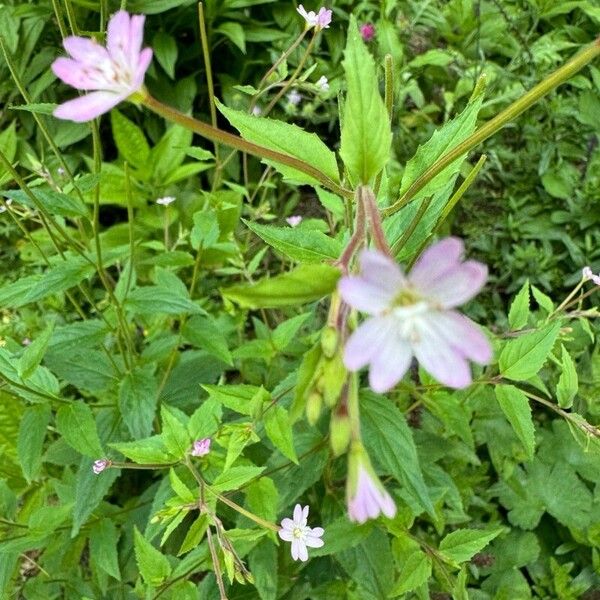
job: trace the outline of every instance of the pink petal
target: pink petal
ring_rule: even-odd
[[[428,290],[428,287],[433,283],[446,271],[459,263],[464,252],[464,245],[461,239],[454,237],[448,237],[434,244],[424,251],[414,265],[409,275],[409,279],[411,283],[423,290]]]
[[[76,36],[69,36],[63,40],[63,45],[69,54],[76,60],[89,65],[97,65],[101,63],[109,62],[110,60],[107,50],[93,39]]]
[[[394,327],[395,323],[391,317],[373,317],[368,319],[359,326],[350,337],[346,343],[343,360],[346,367],[351,371],[356,371],[368,364],[379,350],[383,336]]]
[[[287,529],[280,529],[278,532],[279,537],[283,540],[291,543],[294,538],[293,532]]]
[[[389,518],[393,518],[396,513],[396,506],[391,496],[388,492],[384,490],[381,497],[380,502],[381,509],[384,515]]]
[[[488,364],[492,357],[492,348],[486,336],[475,323],[463,315],[455,311],[441,311],[439,312],[431,313],[429,317],[431,321],[449,344],[457,350],[465,357],[480,364]]]
[[[130,47],[131,45],[130,16],[126,11],[120,10],[113,15],[108,23],[106,40],[108,52],[112,60],[117,62],[124,66],[134,64],[138,61],[131,61]]]
[[[467,261],[448,270],[427,287],[427,293],[432,299],[436,299],[445,308],[452,308],[460,305],[466,302],[475,296],[481,289],[484,285],[487,278],[487,267],[483,264],[476,261]]]
[[[52,63],[51,68],[55,75],[65,83],[79,90],[92,90],[98,88],[98,79],[92,71],[92,73],[83,65],[79,62],[69,58],[62,57],[57,59]]]
[[[87,122],[109,111],[125,98],[121,95],[103,91],[96,91],[59,105],[54,111],[54,116],[61,119],[65,119],[77,122]]]
[[[145,16],[143,15],[135,15],[131,17],[130,24],[129,56],[130,64],[135,64],[138,60],[142,48],[144,32]]]
[[[343,300],[349,305],[361,311],[371,314],[377,315],[389,308],[394,296],[378,285],[367,282],[362,276],[347,276],[341,278],[338,284],[338,289]]]
[[[153,50],[150,48],[146,48],[140,53],[139,58],[134,76],[133,85],[133,90],[131,91],[136,91],[141,88],[144,82],[145,75],[148,68],[152,60],[153,56]]]
[[[463,388],[471,384],[471,375],[469,367],[461,352],[447,343],[443,334],[439,332],[434,323],[429,322],[425,316],[419,324],[418,332],[419,336],[418,340],[412,342],[413,350],[418,360],[429,373],[441,383],[454,388]]]
[[[369,385],[376,393],[385,393],[395,386],[404,376],[410,365],[413,353],[409,342],[400,336],[396,328],[389,330],[381,340],[377,351],[371,359],[369,370]]]
[[[363,250],[360,254],[359,258],[360,268],[360,275],[362,279],[371,284],[380,288],[386,292],[393,298],[406,284],[406,278],[398,265],[394,260],[382,253],[374,250]]]

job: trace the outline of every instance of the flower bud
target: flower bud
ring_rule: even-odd
[[[351,423],[348,415],[344,410],[343,414],[337,413],[332,414],[330,422],[330,443],[334,456],[337,457],[346,452],[351,438]]]
[[[315,391],[308,396],[306,404],[306,416],[308,421],[310,425],[315,425],[318,420],[320,416],[323,402],[323,399],[320,393]]]
[[[329,358],[333,358],[338,348],[339,336],[337,329],[331,326],[328,326],[323,329],[320,340],[323,353],[325,357]]]

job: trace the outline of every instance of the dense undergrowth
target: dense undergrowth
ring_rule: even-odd
[[[581,278],[584,265],[600,272],[600,61],[592,62],[445,171],[400,211],[390,208],[425,169],[599,36],[600,6],[593,0],[332,0],[332,25],[306,37],[265,82],[262,77],[304,29],[295,3],[264,0],[207,0],[199,21],[197,3],[187,0],[5,1],[0,6],[0,455],[0,596],[8,598],[135,598],[305,600],[410,598],[443,600],[595,599],[600,597],[600,373],[595,283]],[[488,366],[475,368],[471,387],[447,388],[414,363],[399,384],[380,396],[369,389],[367,376],[348,376],[341,360],[342,338],[328,339],[341,313],[333,263],[349,244],[357,203],[343,194],[360,182],[375,186],[386,239],[400,263],[410,265],[437,237],[462,236],[469,257],[488,265],[488,283],[464,311],[485,329],[495,354]],[[96,121],[76,123],[51,116],[56,105],[76,96],[50,70],[66,35],[103,36],[109,16],[120,8],[147,15],[144,38],[155,54],[144,83],[156,101],[287,155],[290,145],[306,141],[290,130],[253,134],[253,124],[268,116],[316,134],[333,153],[342,149],[343,177],[328,188],[312,176],[209,141],[143,106],[125,102]],[[360,406],[362,443],[396,507],[395,516],[358,524],[347,519],[347,398],[354,393]],[[371,76],[367,54],[374,56],[381,96],[392,109],[390,160],[379,121],[343,136],[359,118],[345,92]],[[309,527],[324,527],[324,546],[309,550],[309,562],[295,562],[274,524],[291,515],[296,503],[310,506]],[[357,154],[366,170],[381,141],[383,157],[366,181],[352,170]],[[205,24],[213,84],[208,82],[199,22]],[[299,157],[331,175],[325,154]],[[352,18],[375,25],[361,43]],[[192,452],[195,441],[211,438],[210,451]],[[352,312],[345,327],[361,320]]]

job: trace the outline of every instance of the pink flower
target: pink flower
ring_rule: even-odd
[[[111,461],[107,459],[99,459],[94,462],[92,468],[93,472],[98,475],[99,474],[111,465]]]
[[[381,514],[392,519],[396,513],[395,503],[374,472],[367,454],[361,445],[354,443],[349,455],[349,474],[347,482],[347,503],[349,520],[363,524],[369,519],[375,519]]]
[[[344,364],[352,372],[370,364],[369,381],[372,390],[381,393],[388,391],[404,376],[414,355],[428,372],[443,384],[456,388],[463,388],[472,383],[468,360],[487,365],[493,355],[488,340],[473,322],[454,309],[475,296],[483,286],[487,277],[487,267],[476,261],[462,261],[464,247],[462,241],[456,238],[448,238],[433,245],[422,254],[409,275],[405,276],[397,264],[389,257],[373,250],[364,250],[360,256],[360,275],[343,277],[337,286],[346,304],[373,316],[360,325],[350,337],[345,347]]]
[[[113,15],[108,23],[106,47],[99,45],[95,40],[77,36],[71,36],[64,39],[63,45],[72,58],[57,58],[52,65],[52,69],[56,76],[69,85],[77,89],[92,92],[83,96],[59,105],[52,114],[58,118],[81,122],[89,121],[108,111],[143,87],[144,76],[152,58],[152,49],[147,48],[142,51],[144,16],[132,16],[122,10]]]
[[[279,537],[283,540],[291,543],[291,555],[294,560],[300,560],[304,562],[308,560],[308,547],[317,548],[324,546],[324,542],[321,538],[325,530],[321,527],[311,528],[307,526],[307,519],[309,512],[309,506],[301,507],[301,504],[296,504],[293,514],[293,519],[288,518],[284,518],[281,523],[281,528],[278,532]]]
[[[375,27],[372,23],[363,23],[359,28],[360,34],[364,42],[370,42],[374,37],[376,32]]]
[[[311,11],[307,12],[304,8],[301,3],[296,10],[305,20],[306,24],[306,30],[315,27],[317,31],[326,28],[328,28],[332,20],[332,10],[321,7],[318,13]]]
[[[582,270],[582,275],[585,281],[586,280],[591,280],[595,285],[600,286],[600,275],[598,275],[594,274],[592,270],[589,266],[585,266]]]
[[[210,452],[211,440],[210,438],[205,438],[200,440],[196,440],[193,444],[193,446],[191,451],[191,455],[197,457],[201,457],[206,455]]]
[[[301,222],[303,219],[303,217],[299,215],[294,215],[287,218],[286,217],[286,222],[293,228],[298,226]]]

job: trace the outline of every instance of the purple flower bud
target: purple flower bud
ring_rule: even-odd
[[[107,459],[100,459],[95,461],[92,467],[93,472],[97,475],[99,474],[111,465],[111,461]]]
[[[202,438],[204,439],[196,440],[193,444],[193,446],[191,451],[191,455],[197,457],[201,457],[206,455],[210,452],[211,440],[210,438]]]
[[[376,32],[375,27],[372,23],[363,23],[359,28],[360,34],[363,40],[368,43],[374,38]]]

